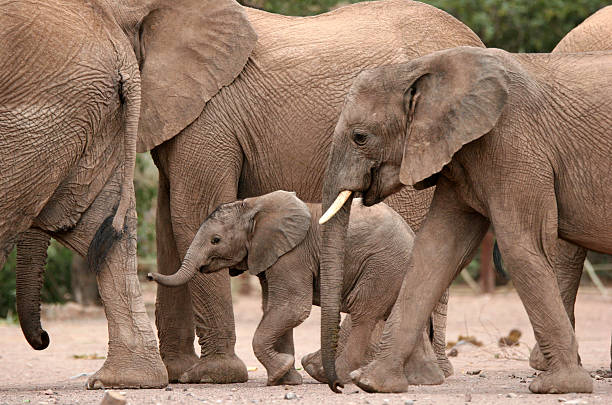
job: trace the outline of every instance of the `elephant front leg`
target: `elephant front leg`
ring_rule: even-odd
[[[268,375],[267,384],[270,386],[283,384],[283,381],[291,377],[290,373],[293,368],[295,372],[293,348],[289,350],[286,346],[287,341],[283,341],[286,337],[286,333],[292,333],[294,327],[298,326],[302,322],[303,318],[296,313],[296,308],[290,308],[284,304],[280,306],[270,308],[264,315],[255,333],[253,340],[253,349],[257,358],[265,367]]]
[[[137,275],[136,262],[136,215],[133,199],[127,217],[127,229],[119,240],[114,243],[97,277],[99,289],[108,322],[109,346],[107,358],[102,368],[88,379],[87,388],[91,389],[108,388],[158,388],[166,386],[168,382],[168,376],[159,354],[157,343],[146,312]]]
[[[194,349],[194,324],[190,290],[188,285],[172,288],[163,286],[158,284],[155,311],[155,319],[159,337],[161,357],[166,367],[170,382],[179,382],[179,377],[199,361]],[[173,274],[181,265],[173,232],[170,211],[169,184],[164,172],[160,169],[159,178],[157,211],[156,224],[157,262],[158,271],[162,274]]]
[[[441,177],[431,207],[424,225],[416,239],[410,264],[403,281],[401,289],[384,329],[379,351],[371,363],[351,373],[352,380],[361,388],[369,392],[406,392],[409,382],[405,373],[405,365],[422,337],[422,332],[428,324],[429,318],[437,302],[460,269],[469,262],[488,228],[489,221],[460,202],[451,186]]]
[[[172,377],[183,383],[232,383],[248,381],[247,367],[236,355],[234,349],[236,337],[229,276],[227,270],[213,274],[197,274],[190,282],[188,288],[162,289],[158,295],[156,311],[162,353]],[[161,229],[158,221],[158,232],[172,233],[167,239],[174,242],[158,251],[158,260],[166,267],[158,269],[164,274],[175,273],[202,221],[220,204],[236,200],[238,181],[242,164],[242,152],[234,139],[226,139],[226,133],[202,133],[201,120],[197,121],[177,137],[154,150],[153,157],[160,172],[160,191],[163,179],[167,190],[164,199],[160,196],[159,204],[165,207],[165,214],[169,219],[163,222],[165,229]],[[193,331],[194,325],[202,355],[197,359],[193,352]]]

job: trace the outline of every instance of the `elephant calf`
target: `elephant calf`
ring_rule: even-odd
[[[262,196],[220,205],[202,224],[193,241],[178,272],[172,275],[149,274],[149,277],[166,286],[179,286],[190,280],[197,272],[210,273],[229,267],[231,275],[237,275],[247,270],[260,278],[263,292],[263,317],[255,333],[253,341],[254,352],[268,372],[268,385],[287,384],[300,384],[303,380],[294,368],[293,328],[298,326],[308,317],[312,304],[319,305],[319,219],[321,215],[321,204],[304,204],[293,192],[277,191]],[[399,291],[410,258],[414,237],[412,230],[396,212],[383,203],[370,207],[364,207],[359,199],[354,205],[347,236],[350,250],[345,259],[345,272],[342,282],[342,311],[348,313],[340,344],[346,349],[340,351],[335,363],[340,377],[345,382],[350,381],[349,372],[365,364],[370,342],[378,339],[383,321],[388,317]],[[423,344],[411,367],[420,370],[415,375],[415,384],[435,381],[440,384],[445,378],[436,363],[428,339],[423,339]],[[308,373],[321,382],[326,382],[318,352],[303,357],[302,363]]]

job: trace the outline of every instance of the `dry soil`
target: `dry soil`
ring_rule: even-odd
[[[451,358],[456,372],[441,386],[413,386],[404,394],[366,394],[350,384],[340,396],[332,393],[326,385],[318,384],[301,371],[305,384],[293,387],[266,387],[265,369],[258,363],[251,349],[251,339],[261,315],[258,295],[238,296],[235,301],[237,332],[236,351],[249,367],[258,368],[249,373],[249,382],[241,384],[218,385],[202,384],[172,384],[167,390],[123,390],[130,404],[219,404],[223,403],[260,404],[278,403],[323,404],[405,404],[412,400],[416,405],[437,404],[558,404],[563,402],[589,404],[612,404],[612,378],[594,380],[594,394],[535,395],[528,392],[528,385],[534,376],[526,358],[535,340],[526,315],[515,290],[499,290],[495,294],[476,296],[464,289],[456,288],[451,291],[448,332],[448,340],[456,342],[458,335],[473,336],[483,345],[459,344],[457,357]],[[98,369],[104,360],[94,358],[106,355],[107,335],[106,322],[101,309],[85,309],[72,305],[45,308],[44,327],[51,335],[51,345],[45,351],[37,352],[28,346],[16,324],[0,323],[0,404],[99,404],[104,391],[88,391],[84,389],[86,375]],[[592,372],[610,365],[610,335],[612,327],[612,299],[584,287],[579,294],[576,307],[577,333],[583,365]],[[295,331],[296,367],[300,367],[300,356],[319,348],[319,309],[314,307],[311,317]],[[498,339],[515,328],[523,332],[519,346],[511,348],[498,348]],[[153,320],[154,285],[143,283],[149,313]],[[294,393],[298,398],[291,400],[285,399],[286,393]]]

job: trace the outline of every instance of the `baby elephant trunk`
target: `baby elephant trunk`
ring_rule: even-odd
[[[189,260],[189,253],[188,253],[179,270],[175,273],[171,275],[165,275],[158,273],[148,273],[147,277],[150,280],[154,280],[158,283],[165,286],[170,287],[175,287],[183,285],[193,278],[197,271],[198,267]]]

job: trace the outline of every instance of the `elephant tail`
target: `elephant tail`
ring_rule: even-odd
[[[124,62],[119,68],[118,95],[123,108],[123,156],[120,168],[122,175],[119,203],[114,209],[114,213],[105,219],[98,229],[88,249],[87,257],[90,270],[97,273],[115,241],[120,239],[124,231],[128,210],[134,196],[134,187],[133,183],[136,160],[136,150],[141,103],[141,92],[140,75],[135,57],[132,62]]]
[[[133,63],[121,67],[119,71],[119,98],[124,106],[123,159],[121,190],[120,200],[112,224],[113,231],[120,235],[123,233],[127,212],[134,194],[134,188],[133,183],[136,160],[136,153],[141,104],[141,90],[140,75],[136,61],[134,56]]]
[[[510,278],[509,274],[505,270],[503,265],[503,261],[502,257],[497,241],[495,241],[493,249],[493,258],[494,266],[496,270],[504,279],[509,280]]]

